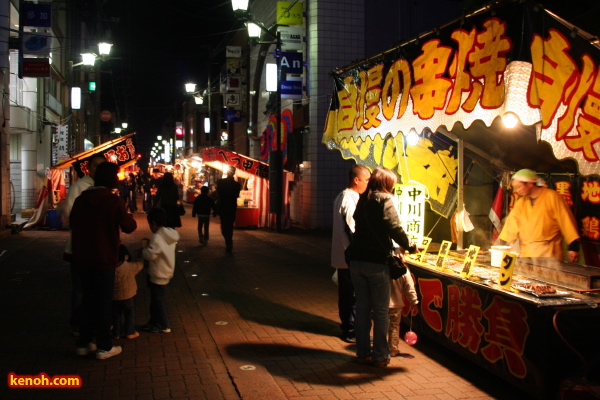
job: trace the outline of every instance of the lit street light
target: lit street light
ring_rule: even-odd
[[[276,48],[275,50],[276,66],[270,67],[267,63],[267,91],[276,92],[276,104],[275,108],[276,122],[276,149],[272,151],[269,156],[269,170],[270,192],[275,195],[275,201],[270,201],[270,212],[276,213],[276,230],[281,232],[282,226],[283,202],[283,161],[281,145],[282,141],[281,112],[281,41],[280,32],[276,30],[276,24],[269,30],[261,23],[255,20],[251,13],[247,10],[248,6],[248,0],[232,0],[232,7],[237,16],[247,23],[249,38],[260,38],[261,30],[275,38],[275,42],[256,42],[260,44],[275,44]],[[271,32],[274,28],[275,33]],[[275,83],[274,88],[272,83]]]

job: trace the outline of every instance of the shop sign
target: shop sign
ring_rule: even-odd
[[[22,50],[23,54],[33,54],[38,55],[49,56],[51,51],[52,40],[52,36],[48,33],[39,33],[23,32]]]
[[[224,164],[229,165],[246,172],[266,179],[269,175],[269,165],[256,160],[253,160],[242,155],[220,147],[213,147],[204,150],[202,156],[205,163],[212,162],[220,162]]]
[[[50,63],[48,58],[23,58],[21,62],[22,62],[22,77],[50,77]]]
[[[68,159],[69,157],[68,151],[69,127],[68,125],[59,125],[57,131],[57,138],[56,145],[57,157],[58,163],[62,162]]]
[[[224,112],[225,120],[228,122],[241,122],[241,116],[242,112],[241,110],[227,109]]]
[[[302,81],[295,80],[291,81],[287,80],[280,83],[281,91],[281,99],[302,99],[303,95],[303,88]]]
[[[35,4],[31,3],[21,2],[20,7],[21,8],[19,14],[21,22],[23,26],[40,27],[52,27],[52,21],[51,4]]]
[[[242,54],[241,46],[226,46],[226,58],[240,58]]]
[[[413,243],[422,243],[424,236],[424,229],[426,189],[421,185],[407,185],[397,185],[395,191],[399,201],[399,213],[401,220],[401,224],[407,235]]]
[[[276,29],[280,32],[281,48],[283,51],[298,50],[303,50],[303,32],[302,27],[298,26],[280,26]]]
[[[360,164],[365,153],[381,166],[388,162],[399,175],[405,176],[404,160],[396,161],[405,155],[410,163],[410,156],[401,139],[411,129],[437,131],[440,126],[452,127],[460,121],[467,130],[478,120],[491,127],[493,121],[510,113],[516,115],[523,126],[538,126],[537,139],[549,143],[558,159],[572,158],[577,161],[580,174],[585,175],[597,174],[600,163],[600,116],[597,106],[598,96],[594,89],[600,86],[600,55],[597,48],[589,40],[540,10],[536,10],[531,2],[507,2],[489,12],[483,12],[468,18],[454,21],[435,31],[339,70],[333,73],[336,88],[326,122],[322,142],[332,149],[339,149],[344,158],[355,158]],[[426,183],[432,198],[442,204],[454,200],[439,195],[436,186],[443,180],[436,176]],[[396,146],[383,152],[375,151],[382,148],[374,142],[383,140],[387,136],[397,140],[388,143]],[[450,169],[443,179],[451,184],[456,181],[455,171]],[[418,157],[431,157],[424,150]],[[418,161],[417,165],[428,165],[426,161]]]
[[[124,142],[122,141],[104,150],[96,152],[86,158],[76,161],[73,165],[76,171],[83,173],[85,175],[89,175],[89,163],[92,157],[99,154],[105,157],[107,161],[115,163],[119,165],[123,165],[137,159],[134,140],[133,137],[129,137]]]
[[[281,57],[281,67],[283,73],[284,70],[286,74],[303,74],[303,54],[298,52],[282,52]]]
[[[278,25],[302,25],[303,21],[303,2],[279,1],[277,3],[277,21],[276,21]]]
[[[223,95],[224,99],[224,106],[227,107],[237,107],[241,105],[241,95],[238,93],[226,93]]]

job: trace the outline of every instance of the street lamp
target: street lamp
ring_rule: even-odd
[[[283,161],[281,145],[282,141],[281,112],[281,36],[275,25],[270,29],[266,28],[263,24],[255,20],[251,13],[247,11],[248,5],[248,0],[232,0],[232,7],[237,16],[243,21],[247,22],[248,34],[250,38],[260,38],[262,30],[275,38],[275,42],[256,42],[260,44],[276,44],[275,54],[276,64],[267,64],[266,72],[267,72],[266,82],[268,91],[276,92],[276,104],[275,108],[276,120],[276,149],[272,151],[269,157],[270,179],[270,190],[275,196],[275,201],[270,202],[271,212],[275,211],[276,217],[276,230],[281,232],[282,226],[283,200]],[[275,33],[271,32],[274,28]]]

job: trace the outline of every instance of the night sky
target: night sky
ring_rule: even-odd
[[[224,49],[233,34],[244,26],[234,16],[231,6],[231,0],[106,0],[101,2],[92,0],[79,0],[99,10],[92,19],[100,32],[114,42],[111,60],[106,62],[102,69],[110,72],[107,84],[113,87],[103,88],[103,104],[116,113],[120,121],[127,121],[131,130],[137,131],[138,150],[146,154],[165,123],[172,124],[181,118],[177,107],[186,99],[184,87],[185,82],[194,82],[203,88],[207,87],[207,63],[219,63],[224,61]],[[545,7],[590,33],[600,35],[600,26],[597,22],[600,11],[600,0],[549,0],[542,3]],[[476,9],[490,1],[465,0],[465,8]],[[213,74],[218,69],[213,66]],[[215,74],[212,82],[217,82]]]

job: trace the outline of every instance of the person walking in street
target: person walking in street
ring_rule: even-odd
[[[211,212],[216,214],[216,210],[214,201],[208,194],[209,190],[207,186],[202,186],[200,189],[200,193],[194,200],[192,212],[192,217],[198,216],[198,235],[200,244],[204,246],[208,245],[209,235],[210,216]]]
[[[381,367],[386,367],[390,362],[390,355],[387,338],[389,328],[390,282],[390,273],[388,265],[388,257],[392,254],[393,248],[392,238],[402,247],[412,253],[416,252],[416,246],[410,244],[407,236],[401,226],[391,193],[397,180],[396,175],[387,168],[377,167],[371,175],[366,191],[361,195],[354,214],[355,230],[348,250],[350,262],[349,268],[356,295],[356,316],[355,327],[358,363]],[[371,320],[371,311],[373,316],[373,346],[370,342]]]
[[[336,269],[338,281],[338,310],[341,323],[341,339],[347,342],[355,342],[354,322],[356,313],[356,300],[349,269],[345,259],[345,252],[351,241],[351,237],[354,232],[354,222],[353,215],[360,196],[367,188],[370,172],[365,166],[355,165],[350,168],[348,187],[339,194],[334,201],[333,212],[332,246],[331,253],[331,266]]]
[[[519,239],[521,257],[550,257],[560,260],[564,260],[563,247],[563,239],[568,248],[567,260],[574,263],[579,261],[580,238],[574,216],[562,196],[555,191],[543,186],[542,182],[535,172],[529,169],[521,169],[512,176],[512,183],[513,189],[520,197],[507,217],[499,237],[501,243],[512,243]]]
[[[237,209],[237,199],[239,196],[241,188],[240,183],[235,180],[234,177],[236,171],[235,167],[230,167],[225,178],[221,179],[216,182],[216,187],[218,198],[217,206],[221,224],[221,231],[225,241],[227,253],[232,253],[233,245],[233,232]]]
[[[140,272],[144,264],[140,261],[131,261],[129,252],[124,245],[120,245],[119,250],[119,264],[115,272],[115,281],[113,293],[112,308],[112,332],[113,338],[117,339],[122,338],[133,339],[138,337],[139,333],[135,331],[135,315],[134,298],[137,293],[136,275]]]
[[[158,208],[154,208],[147,214],[147,220],[150,228],[153,234],[148,243],[148,246],[142,249],[142,255],[144,259],[149,261],[148,272],[148,284],[150,288],[151,297],[150,306],[150,320],[142,328],[142,330],[155,333],[170,333],[171,331],[166,305],[166,287],[170,280],[174,276],[175,260],[175,253],[176,245],[180,238],[179,233],[174,229],[166,226],[167,222],[167,213],[162,209]]]
[[[120,231],[131,233],[138,227],[132,215],[128,213],[124,201],[112,191],[118,189],[119,181],[117,176],[119,169],[118,165],[108,162],[102,162],[96,169],[93,186],[84,191],[75,201],[70,216],[73,261],[81,276],[84,312],[80,335],[77,345],[77,354],[86,355],[97,349],[96,358],[102,360],[120,354],[123,349],[119,346],[113,346],[111,333],[112,315],[111,309],[115,275],[119,257]],[[91,341],[96,337],[96,345]]]
[[[165,226],[172,228],[182,227],[181,220],[178,207],[178,203],[181,201],[177,185],[171,172],[166,172],[163,177],[162,181],[158,187],[157,195],[160,208],[164,209],[167,215],[167,222]]]
[[[83,162],[80,171],[87,170],[87,175],[82,172],[77,181],[70,185],[66,198],[62,206],[62,216],[67,226],[73,205],[77,197],[85,190],[94,185],[94,176],[98,165],[106,161],[105,157],[100,154],[92,155],[89,160]],[[63,259],[70,263],[71,279],[71,313],[70,320],[71,330],[74,336],[79,336],[80,327],[82,316],[82,296],[81,279],[79,275],[79,271],[72,262],[72,245],[71,236],[67,236]]]

